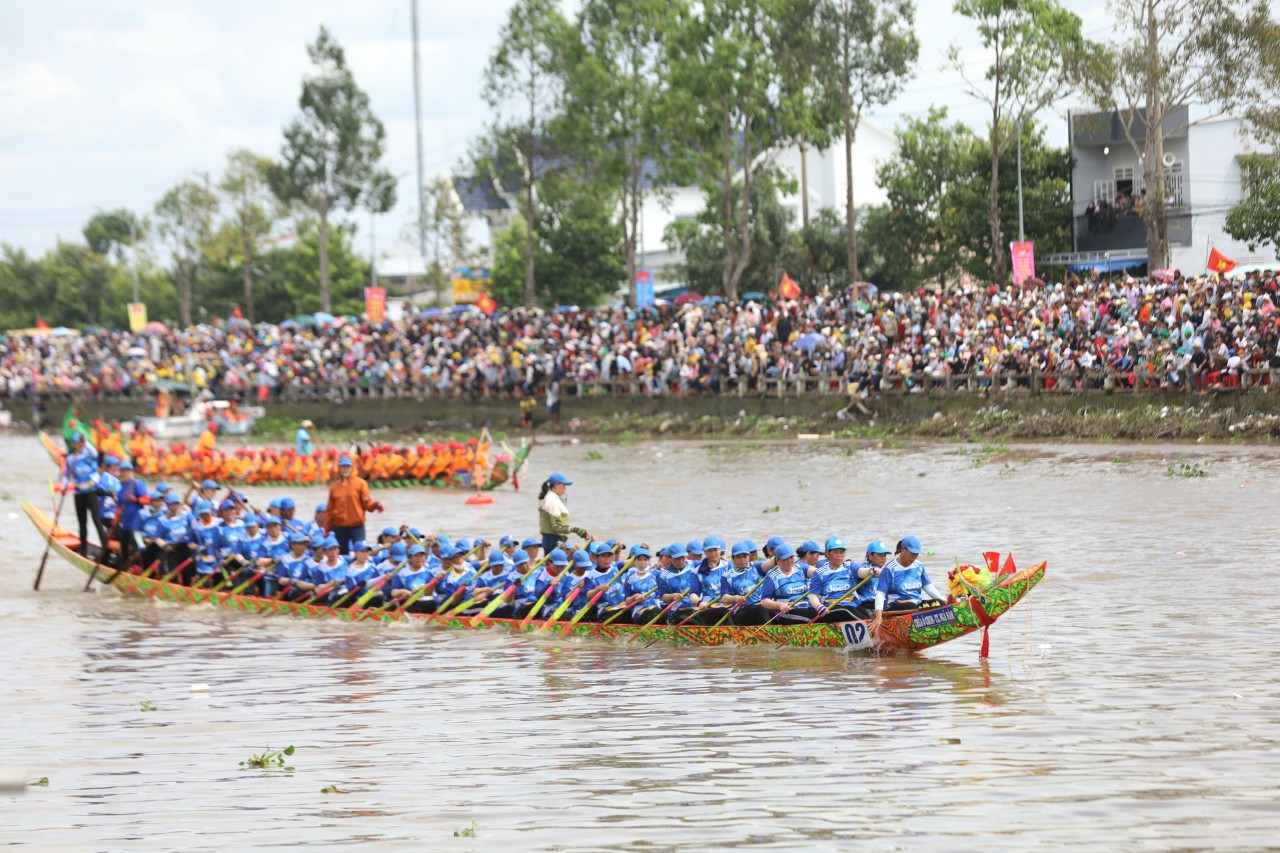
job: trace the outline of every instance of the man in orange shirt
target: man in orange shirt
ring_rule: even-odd
[[[337,540],[342,553],[348,553],[351,543],[365,540],[365,511],[383,512],[382,503],[372,500],[367,482],[355,474],[353,460],[345,454],[339,461],[339,477],[331,484],[327,502],[329,529]]]

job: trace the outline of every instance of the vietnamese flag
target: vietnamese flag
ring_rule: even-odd
[[[1235,261],[1227,257],[1214,247],[1211,251],[1208,262],[1208,270],[1218,273],[1225,273],[1234,269],[1236,265]]]
[[[49,331],[51,326],[40,317],[38,317],[36,323],[36,329],[40,331]]]
[[[779,288],[779,294],[782,298],[790,300],[796,299],[801,296],[801,292],[800,288],[784,270]]]
[[[477,308],[487,316],[493,314],[497,307],[497,303],[489,294],[485,293],[480,296],[475,303]]]

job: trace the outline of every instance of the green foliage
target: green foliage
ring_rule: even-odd
[[[1239,157],[1245,197],[1228,212],[1225,225],[1226,231],[1234,238],[1247,244],[1251,252],[1262,246],[1270,246],[1280,257],[1280,158],[1273,154],[1250,154]]]
[[[339,788],[335,785],[327,785],[319,791],[323,794],[343,794],[350,792]]]
[[[271,170],[270,184],[281,201],[298,203],[314,212],[319,222],[319,301],[321,310],[332,311],[328,246],[330,214],[335,210],[352,209],[358,204],[375,213],[388,211],[395,203],[395,180],[387,171],[377,168],[385,147],[385,127],[371,110],[368,94],[359,88],[345,61],[345,53],[322,25],[315,41],[308,46],[308,53],[317,73],[303,80],[299,115],[285,127],[280,167]]]
[[[98,211],[85,225],[82,233],[88,246],[96,253],[106,255],[121,251],[122,247],[134,245],[137,239],[144,235],[144,230],[137,218],[131,211],[122,208],[110,211]]]
[[[953,282],[966,272],[979,281],[986,278],[994,250],[984,208],[990,177],[989,143],[962,124],[948,122],[946,110],[934,109],[925,118],[908,120],[896,133],[900,156],[877,167],[878,181],[887,194],[887,204],[868,210],[863,228],[864,246],[869,250],[864,269],[869,280],[892,290]],[[1027,234],[1039,255],[1070,249],[1070,158],[1067,151],[1046,146],[1041,126],[1030,122],[1023,127],[1023,179]],[[1017,209],[1016,150],[1007,150],[1001,161],[999,188],[1003,233],[1016,233]]]
[[[476,258],[471,242],[466,215],[458,201],[451,180],[441,175],[426,182],[419,205],[402,236],[416,245],[421,235],[426,245],[424,256],[429,259],[423,287],[438,293],[445,293],[449,291],[451,271],[454,266],[470,266]]]
[[[285,213],[285,208],[270,191],[270,176],[277,167],[271,160],[246,149],[229,152],[226,171],[218,186],[228,201],[232,213],[219,227],[213,238],[211,253],[221,264],[239,270],[243,289],[242,297],[245,316],[252,322],[256,320],[256,307],[254,295],[254,281],[258,274],[257,262],[261,253],[261,244],[272,232]]]
[[[453,832],[453,837],[475,838],[477,834],[478,824],[474,821],[472,821],[469,827],[462,828]]]
[[[48,787],[49,783],[49,777],[45,776],[28,782],[28,786]]]
[[[157,233],[167,250],[172,264],[172,274],[178,290],[178,312],[182,326],[189,326],[192,321],[192,306],[197,277],[206,262],[218,199],[207,184],[191,179],[185,179],[165,193],[155,206]]]
[[[148,700],[142,700],[140,707],[140,711],[145,712],[154,712],[158,710],[158,707],[153,703]]]
[[[1199,464],[1194,462],[1190,463],[1183,462],[1176,466],[1171,464],[1167,467],[1166,476],[1171,478],[1190,479],[1207,477],[1208,473]]]
[[[604,458],[603,454],[598,451],[592,450],[587,452],[586,459],[588,461],[602,461]]]
[[[811,219],[809,224],[788,235],[781,265],[807,292],[814,292],[825,286],[835,290],[849,283],[847,240],[844,220],[838,212],[830,208],[823,208]]]
[[[771,514],[780,512],[780,505],[773,505],[762,510],[762,514]]]
[[[295,747],[291,745],[281,750],[272,750],[268,748],[261,753],[253,755],[247,759],[239,762],[239,766],[251,769],[268,769],[274,767],[279,767],[289,770],[294,769],[285,765],[285,757],[294,755]]]

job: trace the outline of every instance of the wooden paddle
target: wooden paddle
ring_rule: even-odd
[[[546,632],[550,626],[556,623],[581,592],[583,588],[583,584],[578,584],[570,591],[565,600],[553,613],[549,619],[545,620],[539,628],[539,632]]]
[[[658,612],[650,621],[646,623],[635,633],[627,640],[628,643],[633,641],[646,629],[654,624],[667,613],[674,610],[683,600],[684,594],[680,597],[661,608]]]
[[[497,596],[478,614],[470,621],[469,626],[474,628],[480,620],[484,619],[501,606],[509,597],[513,596],[519,581],[512,583]],[[549,552],[532,565],[526,573],[520,576],[521,581],[530,573],[536,571],[548,560]]]
[[[34,582],[33,590],[38,591],[40,587],[43,574],[50,551],[52,547],[52,543],[58,527],[58,520],[68,492],[64,483],[64,488],[59,499],[52,524],[50,528],[45,551],[39,566],[37,575]],[[84,546],[83,541],[80,545]]]
[[[759,580],[753,587],[744,594],[744,601],[730,607],[712,627],[718,627],[733,613],[742,606],[746,599],[750,597],[764,582],[767,577],[767,575]]]
[[[632,556],[610,580],[595,591],[585,606],[579,609],[569,622],[563,628],[561,633],[568,633],[598,601],[609,587],[614,583],[634,564],[636,557]]]
[[[569,567],[566,565],[559,574],[555,576],[542,595],[535,603],[529,612],[522,620],[519,624],[519,629],[524,630],[536,616],[550,596],[552,592],[555,588],[562,580]]]

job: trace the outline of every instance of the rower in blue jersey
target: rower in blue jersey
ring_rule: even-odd
[[[578,549],[573,553],[568,571],[562,572],[543,609],[536,618],[549,619],[560,606],[572,595],[575,589],[580,589],[569,606],[574,612],[585,606],[595,585],[599,582],[593,559],[586,549]],[[592,621],[590,610],[584,617],[584,621]]]
[[[106,533],[101,524],[98,486],[100,477],[97,451],[87,440],[83,432],[77,432],[72,439],[72,445],[64,460],[63,490],[73,488],[81,554],[88,555],[88,525],[91,521],[98,535],[101,548],[105,552],[107,540]]]
[[[533,569],[527,550],[520,548],[511,555],[512,565],[507,577],[507,587],[498,593],[504,596],[504,603],[490,613],[490,618],[501,619],[513,618],[522,606],[529,606],[537,599],[533,595],[533,583],[537,574]]]
[[[657,597],[658,574],[651,563],[651,552],[642,545],[633,546],[632,554],[635,558],[635,563],[622,579],[621,583],[625,596],[619,608],[626,612],[615,620],[622,623],[646,622],[655,615],[660,604]]]
[[[100,519],[103,529],[107,531],[109,540],[114,537],[114,529],[117,523],[116,512],[118,505],[116,495],[122,484],[118,476],[120,460],[113,455],[109,454],[103,457],[99,477],[100,511]]]
[[[813,539],[807,539],[796,548],[798,567],[807,577],[811,578],[816,570],[824,566],[827,561],[822,548]]]
[[[520,549],[524,550],[528,556],[531,564],[537,564],[542,553],[541,544],[541,538],[529,536],[523,539],[520,544]]]
[[[457,545],[447,550],[442,549],[441,558],[440,578],[433,592],[434,607],[428,609],[425,605],[420,612],[446,612],[464,601],[465,590],[477,571],[465,561],[468,552]]]
[[[155,552],[144,555],[144,561],[152,561],[163,556],[160,573],[165,574],[181,565],[191,553],[190,540],[190,519],[188,514],[184,513],[180,496],[171,491],[165,498],[165,512],[155,520],[155,536],[151,542]]]
[[[503,535],[499,541],[498,549],[503,554],[505,563],[506,561],[509,565],[510,557],[519,546],[518,540],[508,535]]]
[[[724,573],[730,568],[730,562],[725,557],[726,546],[723,540],[715,536],[707,536],[703,542],[704,557],[696,567],[699,574],[704,595],[704,604],[708,604],[712,598],[718,598]]]
[[[390,594],[390,590],[397,574],[408,565],[408,549],[402,541],[395,541],[387,551],[385,558],[378,561],[375,555],[370,558],[375,565],[376,575],[365,582],[365,591],[361,596],[370,591],[374,593],[363,606],[374,609],[385,603]]]
[[[753,558],[753,565],[762,576],[767,575],[776,565],[777,561],[775,555],[777,548],[785,544],[785,540],[780,536],[775,535],[768,538],[763,548],[759,559]]]
[[[291,537],[295,533],[308,533],[303,523],[296,518],[297,503],[292,497],[285,497],[278,500],[277,511],[281,519],[284,532]]]
[[[705,550],[702,543],[703,539],[693,539],[685,544],[687,562],[696,570],[700,569],[702,561],[704,557]]]
[[[861,585],[847,603],[860,619],[868,619],[873,616],[875,594],[878,587],[878,579],[892,551],[880,540],[872,540],[866,547],[864,562],[857,564],[854,579],[856,583]]]
[[[434,579],[436,575],[427,565],[427,549],[422,545],[413,545],[408,550],[407,563],[399,569],[383,588],[390,599],[403,604],[418,590]],[[424,594],[409,606],[410,612],[421,612],[430,613],[435,611],[436,601]]]
[[[293,599],[298,596],[299,591],[296,585],[300,580],[304,581],[309,578],[311,571],[310,539],[305,533],[298,531],[289,536],[290,550],[280,558],[273,570],[268,571],[267,577],[273,582],[269,585],[274,591],[277,587],[282,598]],[[267,591],[267,595],[274,594]]]
[[[216,505],[215,503],[218,490],[218,485],[213,479],[205,479],[200,485],[197,491],[196,499],[202,499]]]
[[[622,583],[622,576],[618,574],[625,564],[616,560],[614,548],[607,543],[597,543],[594,554],[596,578],[595,589],[604,588],[595,604],[596,614],[600,614],[621,604],[625,596]]]
[[[189,569],[185,574],[185,582],[191,583],[203,578],[207,583],[215,582],[209,576],[217,572],[226,556],[226,550],[219,521],[215,516],[213,505],[207,500],[197,499],[193,505],[194,518],[189,526],[188,541],[198,551],[193,564],[194,571]]]
[[[668,622],[682,621],[691,615],[702,599],[702,586],[696,567],[688,562],[688,553],[685,545],[677,542],[667,547],[666,552],[670,560],[670,568],[659,574],[657,591],[660,603],[666,608],[675,603],[673,608],[667,611],[665,617]]]
[[[256,513],[248,512],[239,521],[243,527],[243,537],[237,541],[237,551],[249,564],[257,561],[259,547],[265,539],[266,534],[262,527],[261,518]]]
[[[141,547],[141,534],[146,513],[150,501],[145,484],[134,475],[134,466],[127,460],[120,465],[120,476],[121,484],[116,494],[116,499],[120,507],[119,520],[117,526],[117,539],[120,544],[119,560],[123,567]]]
[[[749,596],[746,604],[734,616],[735,625],[755,625],[803,622],[811,620],[816,614],[804,601],[808,594],[809,582],[803,571],[797,568],[797,558],[794,549],[784,543],[774,548],[773,555],[776,565],[765,577],[763,583]]]
[[[394,527],[388,526],[383,528],[378,537],[374,552],[371,558],[376,562],[380,562],[387,557],[391,546],[394,542],[398,541],[400,537],[400,532]]]
[[[319,596],[318,600],[327,603],[331,600],[331,596],[347,579],[347,560],[341,553],[341,547],[335,535],[330,534],[322,541],[322,553],[319,559],[313,562],[307,585],[299,581],[299,587],[308,593],[308,597],[314,595]]]
[[[508,585],[508,577],[510,570],[506,554],[500,550],[494,550],[489,553],[486,561],[479,571],[473,575],[469,583],[464,598],[475,601],[475,605],[462,612],[469,614],[481,610],[492,597],[501,594]]]
[[[922,563],[918,559],[921,549],[919,539],[912,534],[900,540],[897,554],[885,564],[879,575],[874,598],[874,615],[870,627],[872,632],[879,630],[884,610],[896,611],[916,609],[921,604],[923,596],[939,602],[946,602],[946,597],[933,586]]]
[[[730,550],[731,565],[722,572],[720,583],[720,593],[717,605],[707,609],[705,619],[707,624],[720,624],[726,613],[735,613],[745,605],[748,597],[763,583],[763,579],[753,567],[751,557],[755,547],[748,539],[734,543]]]
[[[857,583],[856,574],[858,567],[844,558],[847,550],[842,538],[832,536],[827,539],[825,545],[825,558],[810,575],[808,603],[817,616],[816,621],[830,623],[848,621],[863,618],[854,611],[853,597],[856,593],[851,594]]]
[[[346,597],[349,604],[355,595],[361,594],[368,589],[369,584],[380,577],[379,567],[372,558],[373,548],[371,544],[359,539],[351,545],[351,557],[346,568],[346,577],[334,592],[335,599]]]
[[[243,557],[245,549],[242,543],[248,536],[247,528],[241,517],[240,505],[233,499],[227,497],[218,506],[218,514],[221,520],[221,529],[224,546],[229,553],[234,553]]]
[[[522,618],[528,615],[532,608],[553,585],[559,583],[571,563],[569,555],[562,548],[554,548],[549,552],[542,568],[532,573],[533,579],[520,585],[517,590],[517,595],[521,596],[527,592],[532,596],[516,610],[515,618]],[[538,616],[547,609],[545,601],[543,607]]]

